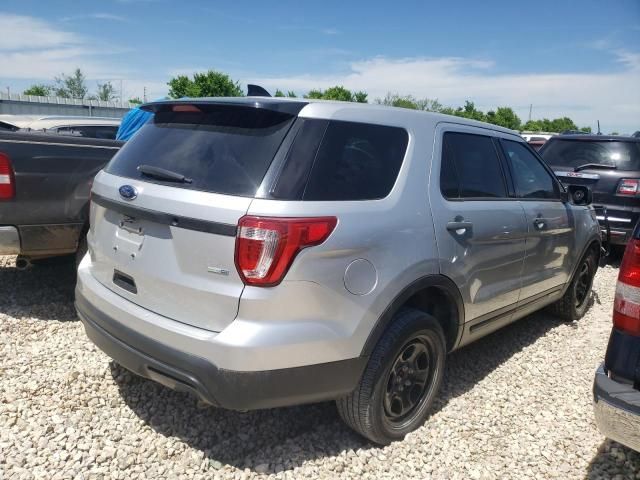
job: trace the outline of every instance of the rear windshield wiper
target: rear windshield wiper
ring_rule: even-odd
[[[618,168],[614,165],[600,164],[594,163],[588,163],[576,167],[574,168],[574,172],[578,172],[582,170],[589,169],[616,169]]]
[[[192,183],[193,180],[179,173],[168,170],[162,168],[156,167],[149,165],[138,165],[137,170],[144,175],[161,180],[180,183]]]

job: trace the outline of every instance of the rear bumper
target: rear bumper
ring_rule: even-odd
[[[365,357],[309,366],[263,371],[241,372],[221,369],[207,360],[165,345],[126,328],[113,319],[96,310],[80,296],[76,300],[76,307],[88,336],[97,346],[118,363],[134,373],[157,382],[175,390],[189,392],[210,404],[236,410],[247,410],[285,406],[335,399],[348,394],[357,384],[366,364]]]
[[[17,228],[12,226],[0,226],[0,255],[15,255],[20,253],[20,237]]]
[[[636,224],[640,218],[640,208],[623,208],[618,205],[594,205],[597,210],[597,217],[600,224],[603,237],[606,233],[606,227],[604,213],[602,207],[606,208],[611,234],[611,243],[617,245],[624,245],[630,239]]]
[[[111,292],[93,278],[86,267],[88,256],[86,256],[79,268],[76,292],[76,308],[89,338],[102,350],[117,362],[136,374],[155,381],[175,390],[191,392],[206,402],[229,409],[244,410],[276,407],[335,399],[347,394],[355,388],[366,365],[367,357],[358,357],[299,366],[300,358],[289,357],[290,368],[269,368],[276,363],[282,363],[286,360],[287,344],[278,349],[223,343],[218,334],[170,320],[134,305]],[[252,368],[255,364],[252,357],[261,356],[263,369]],[[231,360],[241,358],[248,360],[243,367],[241,362]],[[244,337],[249,338],[255,332],[245,331]]]
[[[593,389],[594,401],[594,410],[596,422],[601,433],[610,438],[637,451],[640,451],[640,391],[634,389],[632,385],[618,382],[607,377],[603,363],[596,371]]]

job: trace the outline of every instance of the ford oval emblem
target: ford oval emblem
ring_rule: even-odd
[[[126,200],[132,200],[136,198],[138,194],[138,192],[136,188],[130,185],[123,185],[119,188],[119,192],[120,196]]]

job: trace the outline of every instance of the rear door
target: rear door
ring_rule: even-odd
[[[525,249],[526,223],[523,209],[519,202],[510,196],[506,173],[490,130],[472,127],[448,125],[444,124],[438,127],[435,159],[441,158],[441,162],[433,161],[440,169],[432,169],[430,197],[442,273],[453,280],[459,287],[464,300],[466,321],[474,320],[478,326],[498,315],[506,313],[505,322],[509,320],[510,311],[518,302]]]
[[[555,289],[560,289],[569,279],[576,251],[574,243],[575,220],[570,214],[570,210],[560,199],[560,187],[550,172],[523,142],[501,139],[501,145],[512,175],[517,196],[525,212],[527,224],[526,254],[522,282],[521,300],[526,300],[532,297],[546,295]]]
[[[112,291],[147,309],[178,321],[213,331],[220,331],[235,318],[243,285],[234,265],[236,224],[247,210],[275,154],[295,119],[294,114],[246,105],[191,105],[169,104],[159,108],[152,122],[148,123],[125,146],[95,181],[92,202],[91,230],[88,238],[92,255],[91,271],[94,277]]]

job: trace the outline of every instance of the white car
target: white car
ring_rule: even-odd
[[[91,138],[110,139],[115,139],[117,131],[121,122],[120,118],[85,116],[50,116],[28,115],[15,115],[5,114],[0,116],[0,126],[12,130],[21,130],[38,131]]]

